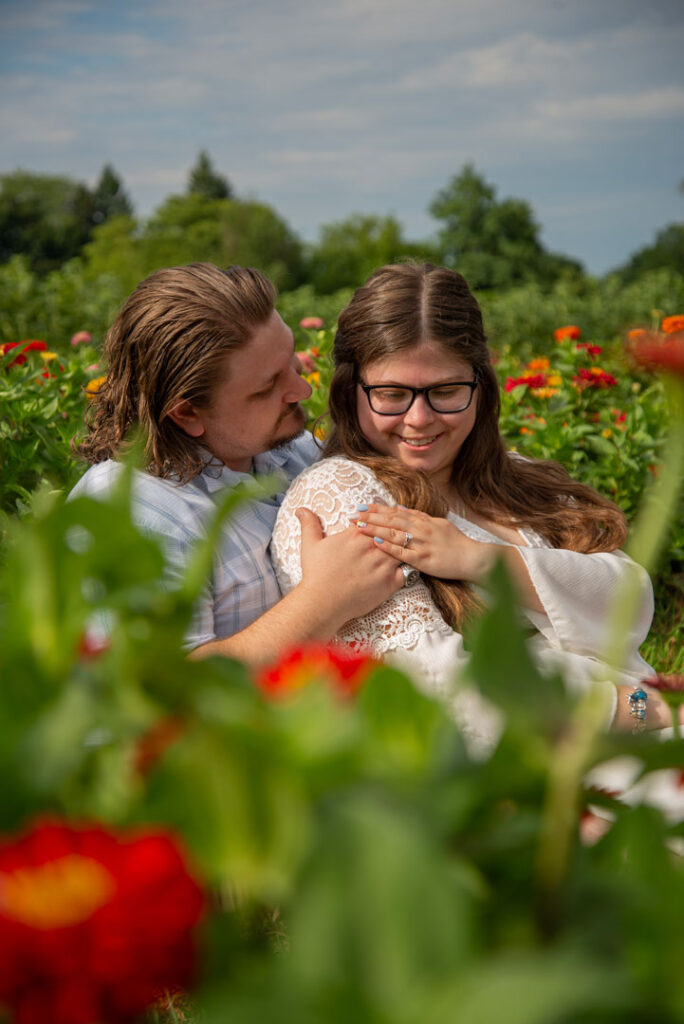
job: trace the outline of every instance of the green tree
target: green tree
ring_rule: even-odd
[[[125,292],[131,291],[141,279],[159,268],[205,260],[222,267],[234,264],[259,267],[282,289],[294,288],[303,281],[303,259],[301,242],[285,222],[266,204],[223,199],[210,199],[196,193],[180,196],[170,196],[154,213],[151,219],[141,228],[132,218],[116,217],[95,229],[93,239],[84,252],[88,273],[93,277],[112,275],[120,281]]]
[[[582,269],[580,264],[565,257],[547,252],[539,240],[539,227],[527,202],[515,198],[497,199],[496,190],[477,172],[472,164],[467,164],[434,198],[429,208],[431,215],[445,223],[438,236],[440,257],[444,263],[462,272],[472,287],[479,289],[505,289],[534,279],[548,285],[563,275],[579,275]]]
[[[673,223],[658,231],[652,244],[639,250],[632,255],[628,262],[615,271],[623,282],[628,283],[636,280],[648,272],[659,269],[670,269],[680,273],[684,272],[684,224],[678,223]]]
[[[99,225],[113,216],[133,216],[133,205],[118,175],[110,164],[105,164],[92,194],[94,203],[94,222]]]
[[[196,194],[208,199],[228,199],[233,197],[233,190],[227,178],[218,174],[215,170],[207,152],[203,150],[199,153],[196,164],[189,173],[187,190],[188,194]]]
[[[406,258],[436,259],[436,250],[428,244],[408,242],[404,239],[401,224],[392,216],[381,217],[370,215],[354,214],[347,219],[321,226],[319,242],[311,248],[309,254],[309,278],[318,294],[329,294],[341,288],[355,288],[362,284],[374,269],[384,264],[399,261]]]
[[[90,236],[94,221],[95,206],[93,195],[86,186],[67,177],[37,174],[21,170],[0,177],[0,264],[17,254],[24,255],[32,269],[41,274],[48,272],[78,254]]]

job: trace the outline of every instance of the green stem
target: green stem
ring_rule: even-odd
[[[627,546],[627,553],[649,572],[653,571],[667,537],[669,524],[676,509],[684,473],[684,380],[668,376],[664,381],[671,414],[670,432],[664,447],[664,457],[657,477],[641,507]],[[608,639],[603,660],[609,665],[618,666],[624,662],[627,631],[626,626],[633,621],[637,612],[641,587],[636,573],[617,594],[610,611],[608,625]]]
[[[585,694],[573,711],[565,737],[556,746],[552,753],[545,804],[543,809],[537,863],[541,897],[540,918],[547,932],[553,929],[558,896],[565,876],[582,779],[605,721],[605,692],[595,686]],[[675,510],[684,472],[684,380],[669,378],[665,382],[671,413],[671,426],[660,473],[640,511],[628,548],[631,557],[648,570],[652,570],[667,536],[669,523]],[[640,581],[636,573],[618,593],[610,610],[604,661],[611,666],[620,666],[625,659],[627,627],[637,613],[641,588]],[[675,725],[675,735],[680,734],[678,721]]]

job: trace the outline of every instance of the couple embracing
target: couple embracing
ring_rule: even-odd
[[[128,431],[138,425],[146,438],[145,469],[134,474],[133,515],[141,529],[162,538],[170,577],[179,572],[223,495],[250,474],[274,474],[282,480],[282,492],[244,507],[222,530],[210,576],[185,641],[193,657],[222,653],[255,664],[270,661],[286,648],[311,640],[342,643],[406,667],[420,685],[451,702],[466,736],[481,749],[490,749],[500,728],[496,713],[471,691],[455,691],[466,657],[460,629],[487,602],[486,581],[495,558],[504,557],[531,632],[530,647],[541,668],[559,669],[571,688],[604,685],[612,696],[611,724],[631,729],[629,694],[650,669],[638,653],[653,616],[652,588],[646,573],[619,550],[626,536],[626,520],[615,504],[571,478],[558,464],[527,459],[507,451],[499,430],[499,394],[478,305],[461,274],[439,266],[406,263],[377,269],[341,314],[334,342],[329,431],[320,452],[305,425],[301,402],[310,395],[289,329],[275,309],[275,288],[258,270],[197,264],[158,271],[139,285],[120,310],[106,340],[107,376],[92,408],[88,435],[77,449],[92,464],[72,493],[102,496],[113,486]],[[620,666],[601,664],[606,621],[615,591],[631,576],[642,595]],[[669,711],[655,692],[648,694],[645,726],[657,729],[669,724]]]

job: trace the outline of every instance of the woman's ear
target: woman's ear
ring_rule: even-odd
[[[185,400],[181,400],[168,410],[168,415],[178,427],[180,427],[188,436],[196,438],[201,437],[205,432],[205,427],[201,415],[189,401]]]

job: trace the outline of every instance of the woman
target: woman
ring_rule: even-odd
[[[480,309],[462,276],[441,266],[408,264],[383,267],[374,273],[340,316],[333,352],[335,367],[330,394],[331,429],[321,460],[294,480],[281,508],[272,541],[272,558],[284,592],[299,581],[299,527],[294,513],[301,505],[315,510],[329,534],[352,522],[389,556],[404,562],[408,585],[370,615],[349,622],[337,636],[340,641],[404,663],[418,673],[428,687],[446,695],[466,657],[460,631],[466,618],[476,612],[483,600],[482,586],[497,555],[502,554],[517,588],[524,613],[535,634],[530,645],[540,666],[560,669],[570,687],[577,689],[601,679],[612,695],[612,717],[617,727],[641,726],[639,711],[627,700],[640,680],[652,672],[637,650],[648,632],[653,610],[652,588],[646,573],[618,549],[626,537],[626,519],[614,504],[571,478],[557,463],[528,460],[507,451],[498,428],[499,390],[486,342]],[[640,591],[640,608],[624,639],[624,655],[615,670],[601,664],[608,612],[616,590],[630,580]],[[498,716],[472,693],[466,701],[460,691],[454,710],[475,744],[490,746],[499,729]],[[669,723],[669,712],[655,692],[648,700],[646,726],[658,728]]]

